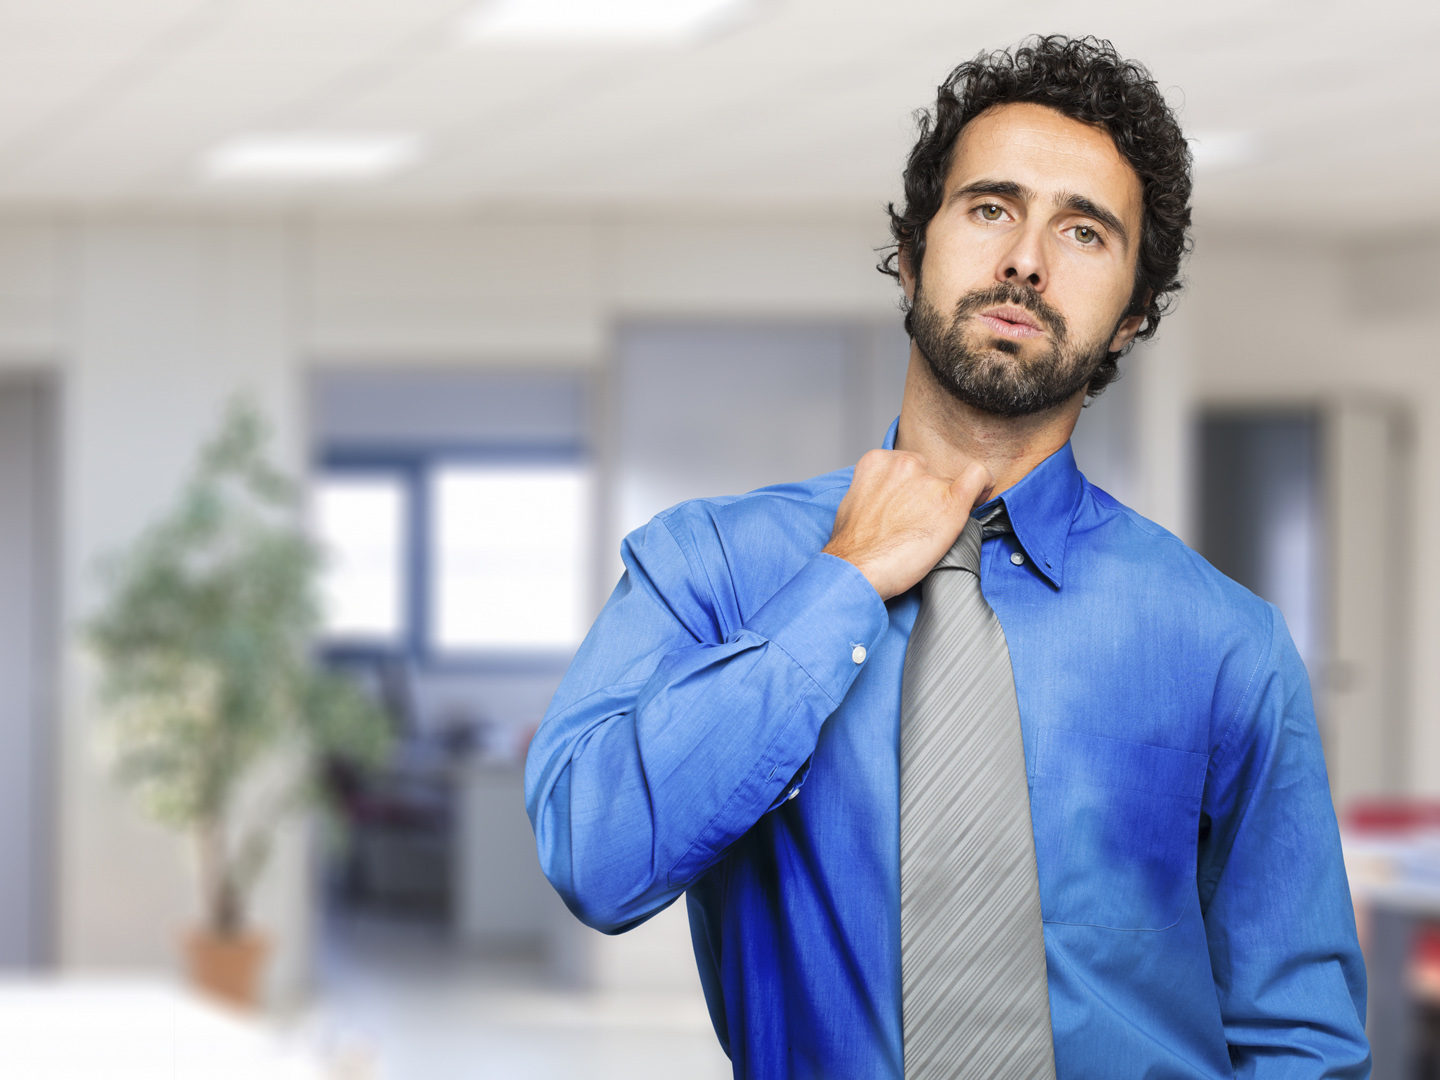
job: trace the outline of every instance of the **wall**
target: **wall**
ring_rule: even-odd
[[[289,461],[304,442],[299,398],[307,370],[321,366],[519,364],[606,369],[619,324],[670,319],[836,318],[878,324],[897,318],[895,288],[871,269],[885,232],[878,209],[805,218],[700,214],[630,220],[619,214],[428,218],[218,221],[113,216],[0,223],[0,365],[49,364],[59,375],[64,394],[63,613],[71,631],[94,602],[97,559],[128,539],[173,495],[186,463],[232,389],[249,386],[275,414]],[[1377,395],[1405,403],[1415,425],[1414,551],[1440,520],[1440,365],[1434,364],[1435,319],[1422,313],[1440,267],[1440,245],[1347,246],[1285,236],[1259,238],[1204,231],[1191,269],[1192,293],[1156,338],[1129,361],[1131,386],[1082,422],[1097,426],[1107,413],[1135,426],[1130,496],[1138,508],[1187,535],[1188,417],[1195,401]],[[192,911],[184,851],[172,839],[140,821],[104,779],[94,750],[98,725],[86,661],[72,642],[65,652],[60,946],[65,963],[75,967],[168,964],[174,930]],[[1408,700],[1413,787],[1440,792],[1440,672],[1415,662]],[[1410,642],[1418,658],[1440,647],[1440,565],[1415,560]],[[305,935],[303,875],[297,843],[267,902],[269,916],[296,942]]]

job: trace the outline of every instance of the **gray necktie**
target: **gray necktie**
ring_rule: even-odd
[[[981,1079],[1038,1080],[1055,1077],[1038,884],[1021,731],[1009,654],[1002,628],[980,591],[981,523],[972,517],[950,551],[926,577],[905,660],[901,712],[900,792],[901,964],[905,1080]]]

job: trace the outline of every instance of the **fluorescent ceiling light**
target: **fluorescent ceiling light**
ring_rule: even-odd
[[[502,43],[631,44],[678,42],[698,38],[749,12],[755,0],[488,0],[475,8],[462,25],[465,38],[474,43]]]
[[[291,132],[237,136],[214,147],[205,158],[204,171],[213,178],[224,180],[359,180],[376,178],[396,171],[414,162],[419,157],[419,139],[413,135],[368,133]]]
[[[1198,130],[1188,138],[1196,170],[1207,172],[1245,164],[1255,159],[1259,152],[1259,140],[1254,132],[1239,130]]]

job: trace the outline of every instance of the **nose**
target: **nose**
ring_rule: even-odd
[[[1014,242],[1003,254],[996,271],[997,280],[1003,280],[1018,284],[1022,282],[1043,293],[1048,278],[1042,230],[1034,227],[1023,227],[1014,233]]]

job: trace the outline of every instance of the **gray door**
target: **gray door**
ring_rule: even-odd
[[[53,510],[55,503],[53,394],[47,380],[0,378],[0,968],[36,967],[49,959],[50,871],[50,813],[54,773],[50,741],[52,731],[54,558]]]

